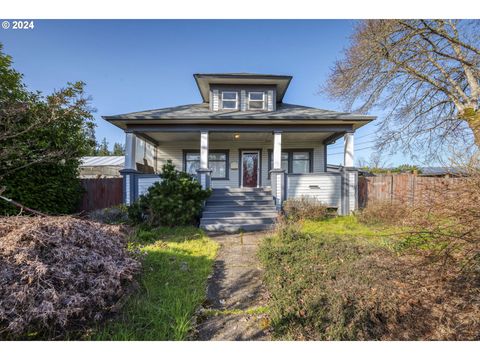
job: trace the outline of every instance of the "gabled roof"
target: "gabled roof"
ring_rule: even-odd
[[[375,116],[365,115],[327,110],[297,105],[281,103],[277,105],[276,111],[269,112],[261,111],[256,112],[250,111],[246,112],[237,110],[231,111],[214,111],[210,110],[209,104],[202,103],[150,110],[129,113],[110,116],[102,116],[104,119],[112,122],[122,120],[205,120],[210,119],[215,120],[244,119],[269,120],[331,120],[366,121],[375,120]]]
[[[214,84],[221,85],[227,84],[236,85],[272,85],[276,86],[277,94],[277,102],[282,102],[283,98],[293,76],[285,75],[257,74],[250,73],[213,73],[209,74],[193,74],[204,102],[210,102],[210,85]]]

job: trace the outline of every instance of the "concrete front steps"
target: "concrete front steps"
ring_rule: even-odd
[[[233,188],[231,189],[214,189],[212,194],[206,203],[200,223],[200,228],[210,231],[224,232],[255,231],[266,230],[272,227],[276,220],[278,214],[276,210],[272,195],[270,189],[254,188]]]

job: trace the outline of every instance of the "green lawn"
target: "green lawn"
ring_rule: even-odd
[[[376,321],[376,312],[381,306],[371,292],[381,280],[386,271],[375,265],[376,258],[387,259],[394,256],[395,228],[375,227],[360,224],[355,216],[318,221],[303,221],[299,232],[294,229],[265,239],[260,247],[260,255],[266,271],[265,282],[270,294],[269,307],[274,334],[277,338],[291,340],[351,340],[376,338],[368,324]]]
[[[138,230],[136,234],[132,236],[132,247],[138,247],[145,255],[143,262],[143,271],[139,279],[140,289],[129,299],[119,315],[113,318],[100,328],[95,331],[91,338],[97,340],[184,340],[192,326],[192,317],[196,308],[203,302],[206,294],[207,277],[211,274],[214,260],[218,247],[217,243],[210,239],[199,229],[191,227],[181,227],[172,229],[164,228],[152,230]]]

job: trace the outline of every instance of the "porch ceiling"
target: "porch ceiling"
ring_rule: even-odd
[[[250,132],[246,133],[238,132],[239,133],[229,132],[211,132],[209,138],[209,142],[222,141],[249,142],[269,142],[273,141],[273,134],[269,132],[262,132],[254,133]],[[144,134],[160,143],[164,142],[195,141],[200,141],[200,134],[197,132],[167,132],[145,132]],[[305,142],[321,142],[334,133],[330,132],[290,133],[286,132],[282,134],[282,141],[289,142],[296,142],[300,143]],[[235,134],[239,135],[238,139],[233,138]]]

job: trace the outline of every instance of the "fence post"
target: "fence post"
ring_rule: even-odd
[[[394,183],[394,175],[392,174],[389,176],[391,177],[390,194],[390,202],[393,203],[393,199]]]

